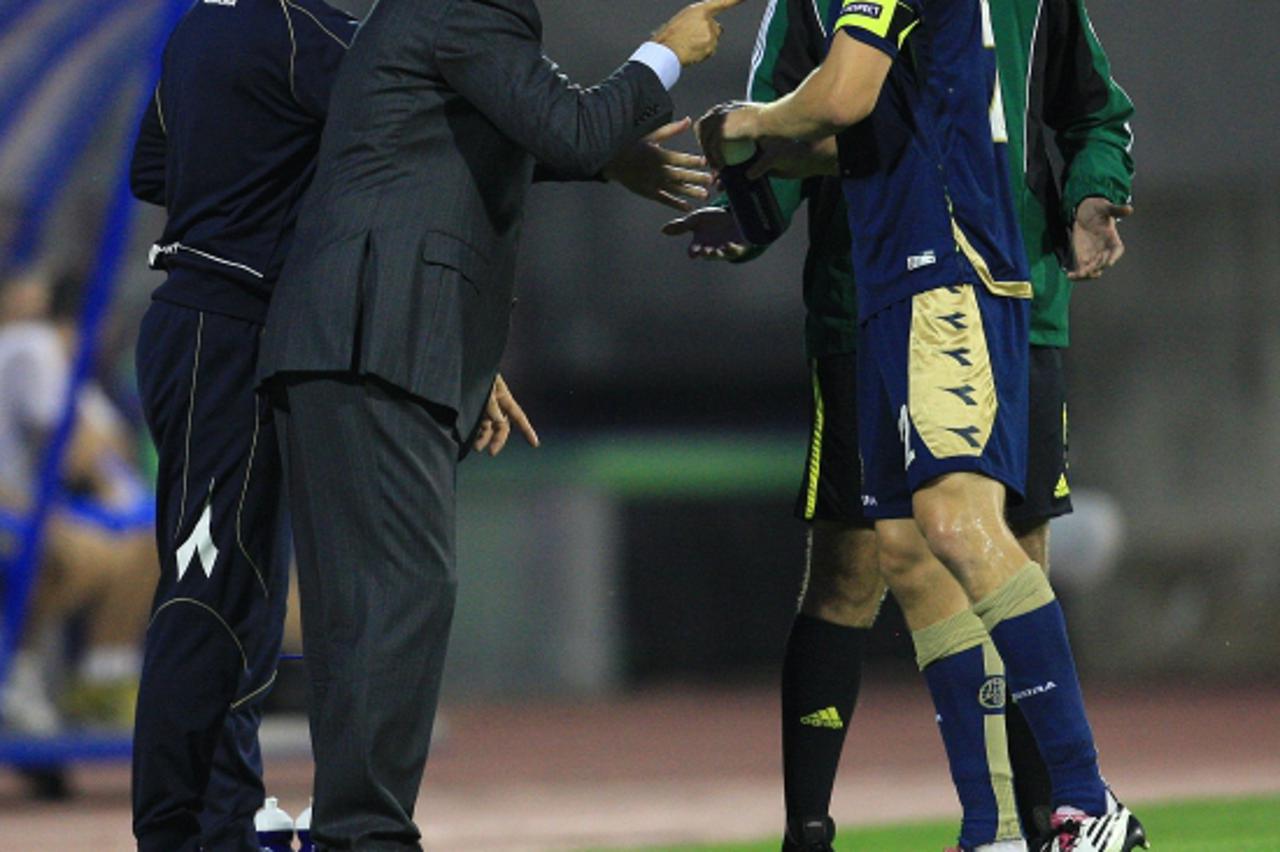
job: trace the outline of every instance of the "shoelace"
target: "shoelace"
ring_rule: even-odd
[[[1082,822],[1087,816],[1084,812],[1068,808],[1062,808],[1052,815],[1050,824],[1056,840],[1056,845],[1051,848],[1056,852],[1069,852],[1077,847]]]

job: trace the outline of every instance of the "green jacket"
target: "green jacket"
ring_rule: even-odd
[[[989,0],[997,39],[997,59],[1009,133],[1009,165],[1034,287],[1031,344],[1064,348],[1068,343],[1068,311],[1072,285],[1063,268],[1069,263],[1069,228],[1081,200],[1096,195],[1120,204],[1130,201],[1133,172],[1131,119],[1134,105],[1111,77],[1109,63],[1092,27],[1083,0]],[[807,349],[810,357],[853,351],[856,344],[857,317],[850,254],[851,243],[840,178],[797,180],[770,179],[788,223],[804,201],[809,203],[810,243],[804,274]],[[769,0],[753,59],[748,98],[760,102],[774,101],[797,88],[826,55],[828,35],[818,7],[827,0]],[[756,258],[764,249],[754,249],[742,261]],[[1060,156],[1064,167],[1054,168],[1054,156]]]

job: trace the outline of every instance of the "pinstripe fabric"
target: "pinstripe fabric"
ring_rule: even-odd
[[[277,420],[286,470],[297,554],[316,771],[313,840],[326,849],[417,849],[419,835],[411,817],[428,751],[455,597],[455,474],[459,447],[452,433],[449,412],[375,380],[320,376],[290,381],[275,393]]]
[[[302,207],[294,248],[273,297],[260,378],[284,372],[357,370],[381,378],[458,412],[463,435],[479,417],[505,342],[514,286],[515,255],[526,194],[537,163],[570,180],[593,178],[618,152],[661,125],[671,115],[672,101],[652,70],[629,62],[596,88],[574,88],[541,53],[541,21],[533,0],[446,0],[430,4],[405,0],[382,0],[370,14],[339,72],[313,187]],[[425,267],[444,267],[456,273],[448,276]],[[412,330],[413,352],[402,351]]]

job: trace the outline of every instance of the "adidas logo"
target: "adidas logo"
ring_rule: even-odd
[[[844,728],[844,723],[836,707],[832,706],[802,717],[800,723],[807,726],[840,730]]]
[[[1070,495],[1071,491],[1065,472],[1060,477],[1055,489],[1054,494],[1054,499],[1063,499]]]

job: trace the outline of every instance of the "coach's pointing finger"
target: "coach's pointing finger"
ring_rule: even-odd
[[[694,65],[706,60],[715,53],[723,28],[715,17],[730,8],[740,4],[744,0],[704,0],[684,8],[655,34],[653,40],[671,49],[684,66]]]

